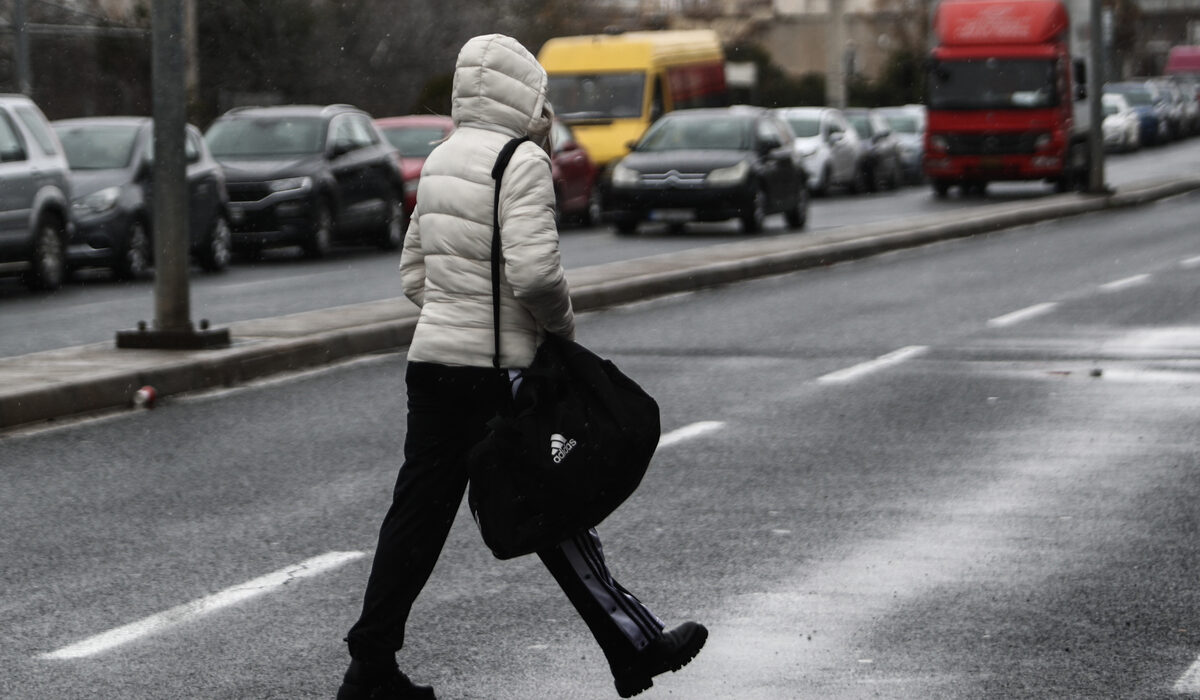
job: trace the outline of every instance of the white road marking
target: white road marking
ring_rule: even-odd
[[[1048,302],[1035,305],[997,317],[991,319],[987,321],[987,326],[992,327],[1003,327],[1013,325],[1022,321],[1041,315],[1050,311],[1057,307],[1058,302]]]
[[[840,383],[852,381],[872,372],[898,364],[923,353],[927,350],[928,346],[908,346],[866,362],[821,376],[816,380],[820,383]]]
[[[685,426],[665,434],[661,436],[657,447],[662,448],[696,437],[700,435],[720,429],[724,426],[724,422],[714,421],[702,421]]]
[[[1116,291],[1144,283],[1150,279],[1151,275],[1147,274],[1140,274],[1118,280],[1100,285],[1100,289],[1107,292]]]
[[[1200,267],[1200,256],[1197,256],[1189,258],[1183,260],[1179,263],[1181,267],[1186,268],[1191,268]]]
[[[1173,687],[1174,692],[1182,694],[1200,694],[1200,658],[1198,658],[1176,682]]]
[[[330,552],[241,584],[111,630],[51,652],[43,654],[39,658],[58,660],[84,658],[191,621],[202,616],[273,591],[296,580],[315,576],[365,556],[365,551]]]

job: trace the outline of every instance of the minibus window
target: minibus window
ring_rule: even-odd
[[[556,113],[560,118],[569,123],[573,121],[622,118],[640,118],[643,113],[645,75],[641,73],[602,73],[589,75],[554,75],[549,78],[548,95]]]

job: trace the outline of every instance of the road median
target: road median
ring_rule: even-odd
[[[142,386],[153,386],[159,396],[237,385],[268,375],[301,370],[368,354],[401,350],[411,341],[418,310],[405,299],[398,298],[230,324],[233,346],[217,350],[183,351],[117,349],[113,343],[100,343],[0,359],[0,431],[83,414],[132,407],[134,393]],[[655,297],[863,258],[885,252],[1002,230],[1055,219],[1139,205],[1200,189],[1200,177],[1185,177],[1127,187],[1106,195],[1063,194],[1037,200],[1001,203],[882,223],[761,238],[567,271],[576,310],[583,312]]]

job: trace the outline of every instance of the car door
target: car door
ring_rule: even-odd
[[[557,188],[562,210],[575,211],[586,207],[590,188],[590,171],[592,166],[586,153],[574,138],[569,128],[560,122],[555,122],[552,128],[553,152],[553,165],[558,171],[555,184]]]
[[[37,179],[32,167],[27,143],[14,120],[7,110],[0,108],[0,257],[0,263],[24,257],[29,237],[29,226],[33,199],[37,188]]]
[[[848,152],[845,141],[846,137],[846,128],[832,114],[827,113],[822,116],[822,130],[830,152],[831,169],[833,182],[838,183],[844,183],[850,180],[852,166],[849,161]]]
[[[336,200],[338,209],[336,214],[339,230],[358,229],[369,223],[375,195],[369,137],[365,137],[353,114],[343,114],[335,117],[331,122],[327,153],[337,192]]]
[[[209,158],[204,158],[204,149],[199,132],[192,127],[188,127],[185,144],[186,169],[189,194],[189,207],[190,229],[192,240],[201,240],[213,226],[221,206],[220,185],[220,175],[216,162]]]
[[[776,211],[784,208],[794,195],[797,187],[790,142],[786,139],[784,132],[777,127],[773,120],[767,117],[756,119],[755,128],[756,147],[761,161],[761,172],[768,200],[768,211]]]

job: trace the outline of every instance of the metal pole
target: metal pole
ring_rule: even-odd
[[[1089,104],[1089,141],[1091,169],[1089,175],[1088,192],[1100,194],[1109,192],[1105,180],[1105,172],[1102,124],[1103,119],[1102,106],[1102,96],[1104,81],[1104,38],[1102,30],[1101,0],[1089,0],[1089,24],[1090,28],[1089,57],[1090,69],[1087,74],[1087,88]]]
[[[154,0],[152,13],[153,49],[152,69],[154,133],[153,191],[155,258],[155,330],[178,332],[191,331],[188,277],[188,219],[185,146],[186,110],[184,31],[182,0]]]
[[[15,55],[17,86],[19,92],[27,96],[32,96],[32,85],[28,25],[27,0],[15,0],[13,11],[13,26],[15,34]]]
[[[826,92],[828,105],[837,108],[844,108],[847,102],[846,85],[846,49],[844,19],[844,0],[829,0],[829,17],[830,25],[828,35],[829,44],[827,54],[827,77]]]

